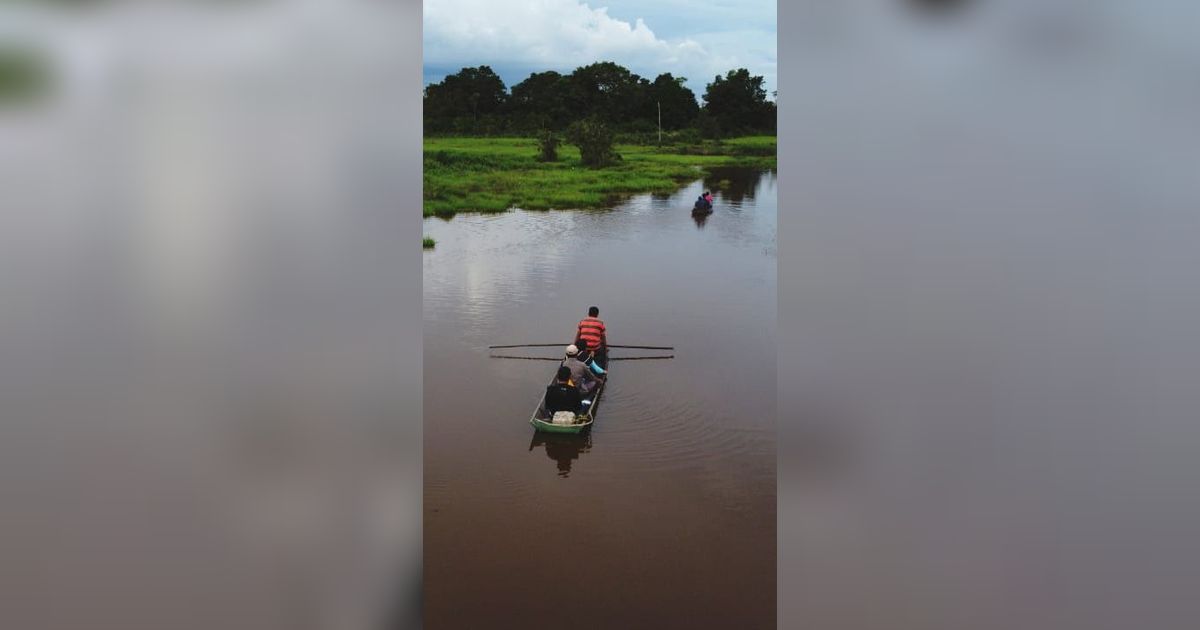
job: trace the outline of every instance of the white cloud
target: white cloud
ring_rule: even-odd
[[[770,90],[775,84],[775,33],[760,31],[728,31],[699,37],[659,38],[641,16],[629,21],[609,16],[607,8],[595,8],[575,0],[531,0],[519,2],[487,0],[426,0],[424,7],[424,62],[441,67],[460,65],[518,65],[526,67],[565,70],[598,61],[614,61],[650,78],[663,71],[689,77],[690,87],[699,92],[713,76],[738,66],[765,76]]]

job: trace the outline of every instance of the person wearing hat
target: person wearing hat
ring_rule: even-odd
[[[580,393],[585,395],[589,393],[596,387],[598,380],[589,367],[578,358],[579,352],[578,347],[573,344],[566,348],[566,356],[561,366],[568,369],[570,373],[570,382],[579,389]]]
[[[579,390],[570,384],[571,370],[565,366],[560,366],[556,376],[556,381],[547,387],[545,397],[545,408],[552,415],[559,411],[569,411],[573,413],[578,413],[582,405],[582,398]]]
[[[598,376],[603,376],[606,372],[598,363],[590,348],[588,340],[584,338],[580,338],[575,340],[575,344],[578,348],[577,358],[586,365]]]

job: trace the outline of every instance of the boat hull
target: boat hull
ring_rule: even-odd
[[[531,424],[538,432],[552,433],[575,434],[582,433],[590,428],[593,421],[590,419],[582,423],[571,425],[564,425],[541,421],[535,417],[530,419]]]
[[[597,386],[586,411],[576,416],[576,423],[567,425],[563,424],[554,424],[551,420],[552,415],[545,410],[545,393],[530,420],[530,424],[539,432],[573,434],[582,433],[589,430],[594,422],[601,397],[606,386],[606,381],[602,381]],[[607,372],[607,365],[601,365]]]

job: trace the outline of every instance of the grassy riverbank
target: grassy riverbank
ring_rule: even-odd
[[[450,216],[458,212],[502,212],[514,207],[532,210],[593,208],[611,205],[625,196],[641,193],[671,193],[686,182],[699,178],[707,168],[726,166],[776,168],[776,138],[772,136],[752,136],[715,142],[668,144],[663,146],[618,144],[615,149],[624,158],[618,165],[600,169],[582,167],[578,150],[572,145],[559,145],[559,161],[546,163],[535,160],[538,150],[532,138],[481,138],[459,137],[427,138],[424,143],[424,216]]]

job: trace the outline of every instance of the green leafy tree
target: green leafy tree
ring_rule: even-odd
[[[762,107],[761,119],[757,131],[769,132],[773,134],[777,131],[777,104],[772,101],[767,101]]]
[[[696,117],[696,126],[701,138],[706,139],[718,139],[721,135],[721,130],[719,122],[712,114],[703,109]]]
[[[543,130],[538,134],[537,141],[540,152],[538,158],[539,161],[548,162],[558,161],[557,149],[559,140],[552,130]]]
[[[662,128],[666,130],[676,130],[693,125],[700,108],[694,93],[685,86],[686,77],[674,77],[669,72],[658,76],[648,89],[649,97],[655,104],[654,120],[657,124],[658,109],[661,105],[661,114]]]
[[[564,76],[554,71],[532,73],[529,77],[512,87],[508,110],[517,125],[526,130],[547,128],[558,130],[565,128],[572,118],[572,113],[567,105],[568,82]]]
[[[464,68],[457,73],[446,76],[441,82],[425,87],[424,112],[427,129],[431,127],[435,130],[479,131],[485,128],[495,128],[501,111],[508,97],[504,82],[487,65],[474,68]]]
[[[426,134],[448,133],[482,135],[516,132],[535,136],[545,130],[562,133],[573,123],[589,118],[590,122],[582,128],[599,123],[610,133],[620,132],[638,142],[654,142],[661,118],[661,127],[675,138],[699,136],[713,138],[745,132],[773,132],[776,128],[776,103],[767,100],[762,77],[752,76],[746,68],[728,71],[706,86],[703,108],[696,101],[695,94],[685,86],[686,79],[665,72],[650,81],[613,62],[600,62],[583,66],[566,75],[551,71],[533,73],[507,91],[501,78],[487,66],[464,68],[425,88],[424,117]]]
[[[713,82],[706,85],[705,102],[705,109],[716,121],[722,132],[727,133],[754,130],[774,129],[775,125],[774,121],[775,111],[774,104],[766,100],[766,91],[763,85],[764,80],[762,76],[753,76],[744,68],[729,71],[724,77],[716,76]]]
[[[613,149],[614,135],[609,127],[602,121],[595,117],[590,117],[571,124],[567,131],[567,141],[580,148],[581,160],[584,165],[592,167],[604,167],[622,159]]]
[[[567,102],[571,110],[584,117],[595,117],[609,124],[628,122],[635,118],[649,118],[647,108],[649,82],[614,62],[600,62],[578,68],[569,76]]]

